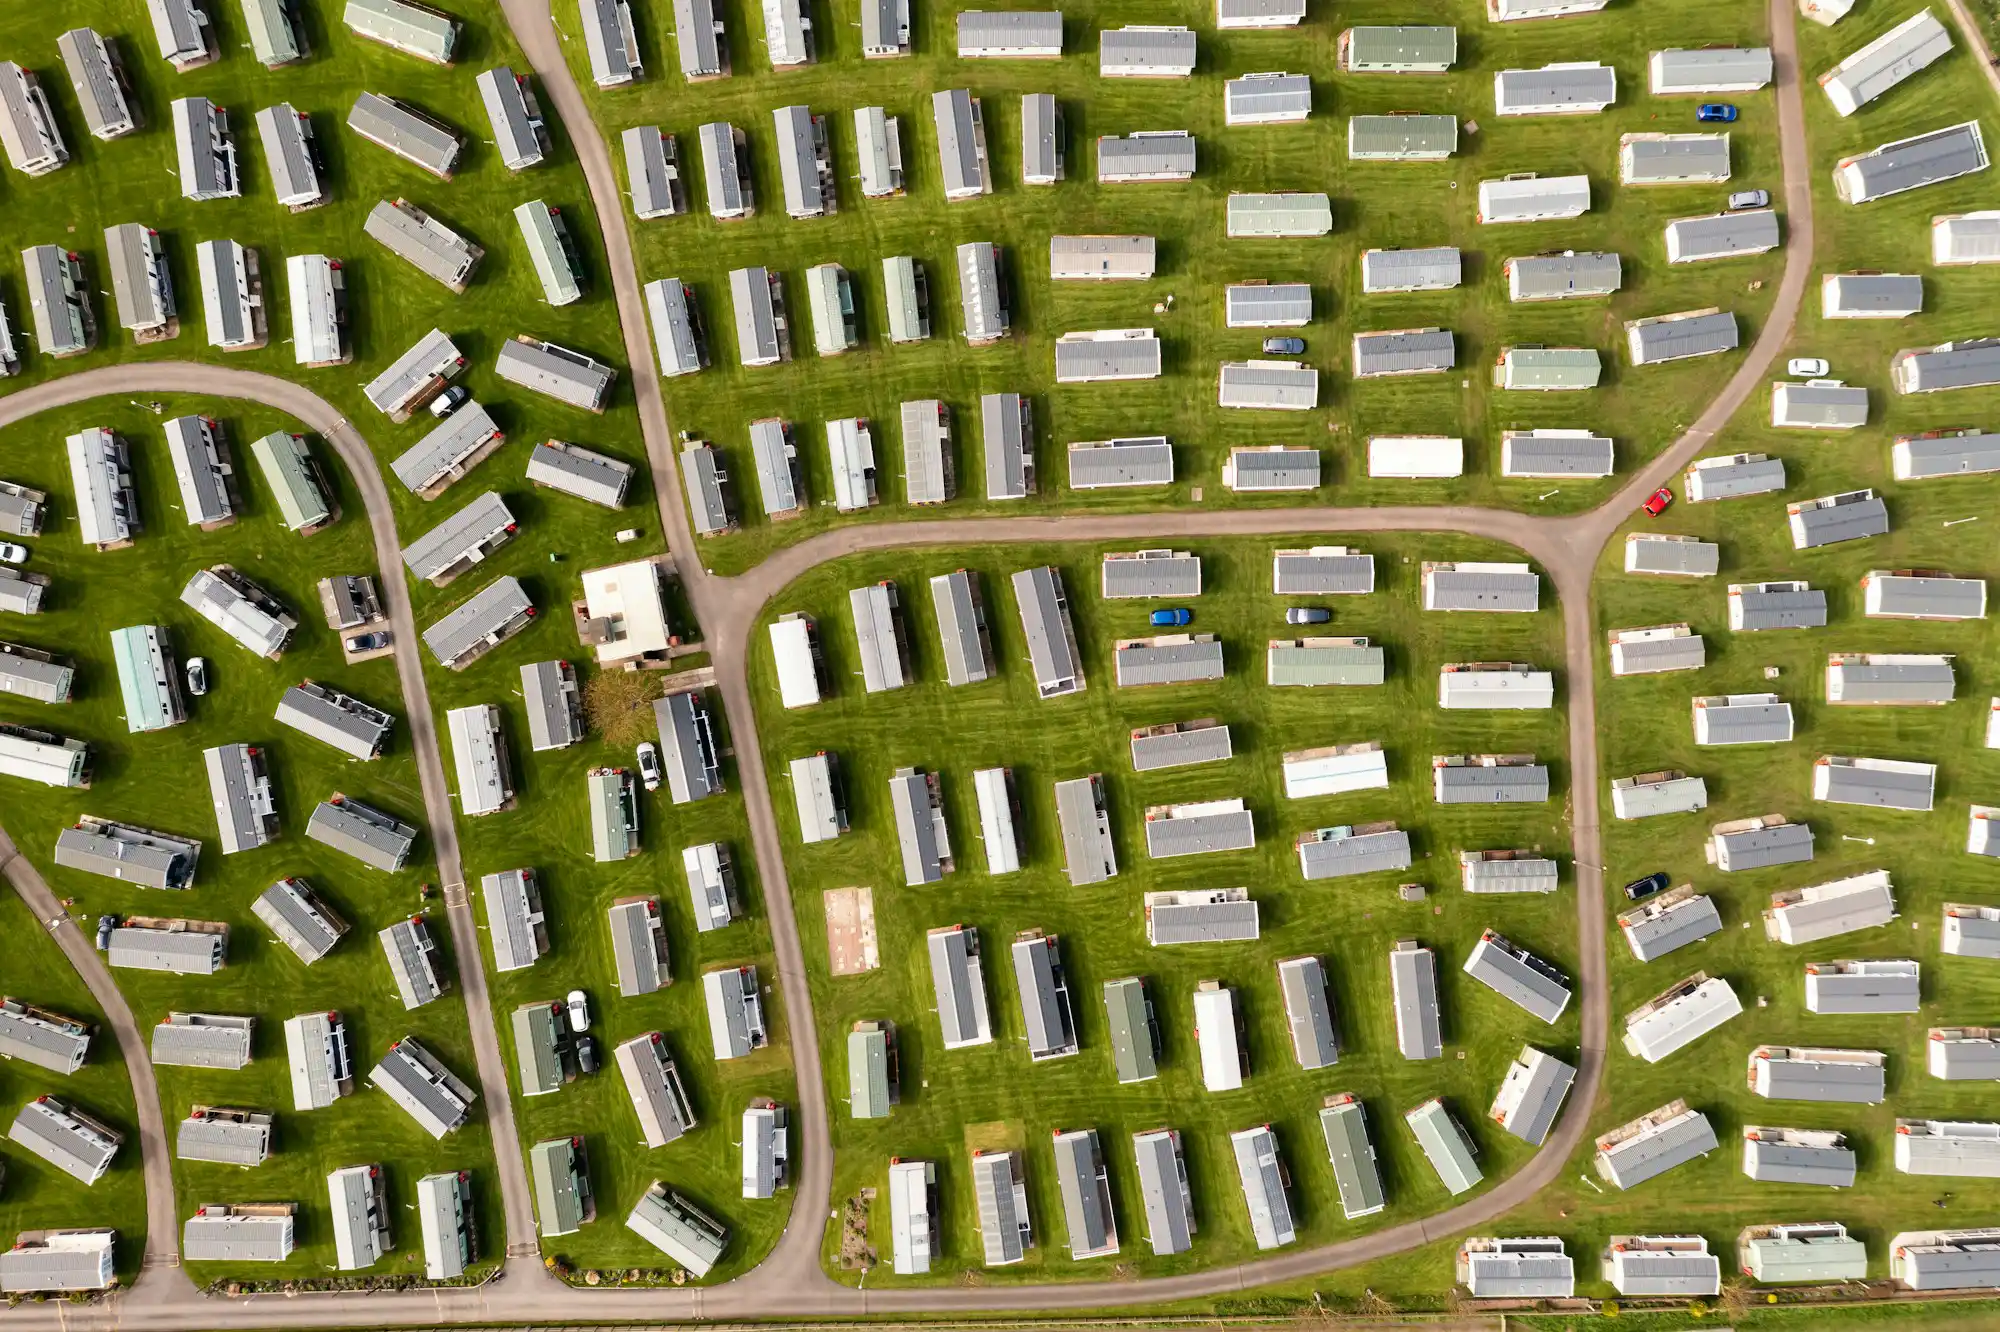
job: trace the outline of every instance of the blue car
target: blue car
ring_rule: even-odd
[[[1192,623],[1192,612],[1183,608],[1172,608],[1152,611],[1150,618],[1151,624],[1155,627],[1184,627]]]
[[[1738,109],[1732,104],[1703,104],[1697,108],[1697,121],[1729,123],[1734,122],[1738,119]]]

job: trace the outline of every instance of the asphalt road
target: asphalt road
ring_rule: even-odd
[[[162,363],[87,371],[0,399],[0,429],[43,410],[110,394],[174,391],[253,399],[288,412],[330,441],[352,473],[368,513],[399,650],[397,660],[441,876],[451,892],[453,934],[512,1238],[504,1279],[479,1289],[207,1300],[170,1266],[178,1229],[157,1095],[140,1032],[99,957],[73,925],[54,931],[105,1010],[133,1072],[148,1180],[149,1262],[132,1292],[87,1309],[50,1304],[0,1311],[0,1329],[220,1328],[838,1316],[1084,1308],[1206,1297],[1367,1263],[1488,1222],[1528,1200],[1555,1178],[1583,1141],[1600,1090],[1610,1021],[1599,822],[1591,578],[1603,549],[1645,495],[1688,464],[1763,383],[1789,335],[1811,276],[1814,232],[1791,0],[1769,0],[1789,237],[1785,271],[1769,318],[1737,371],[1676,441],[1598,510],[1562,519],[1472,507],[1271,510],[924,521],[843,528],[781,551],[742,577],[718,578],[686,558],[678,571],[713,660],[765,889],[801,1092],[792,1221],[771,1257],[749,1274],[717,1287],[638,1291],[575,1291],[554,1282],[534,1255],[532,1207],[473,918],[464,898],[455,827],[384,481],[368,444],[330,405],[296,383],[221,367]],[[832,1150],[812,1006],[745,669],[748,636],[768,599],[810,567],[853,551],[911,546],[1372,531],[1451,531],[1491,537],[1520,547],[1548,573],[1564,613],[1582,1026],[1578,1081],[1555,1131],[1528,1165],[1479,1196],[1434,1216],[1341,1242],[1176,1277],[1124,1282],[858,1291],[831,1281],[819,1264],[831,1203]],[[501,0],[501,6],[582,162],[602,226],[666,543],[677,555],[694,551],[626,223],[626,209],[607,151],[565,62],[546,0]],[[58,911],[45,886],[0,834],[0,867],[45,921]]]

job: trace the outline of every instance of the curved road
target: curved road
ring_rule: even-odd
[[[1583,1141],[1602,1077],[1609,1016],[1599,841],[1595,687],[1596,644],[1588,589],[1600,554],[1643,496],[1686,465],[1761,386],[1789,334],[1812,272],[1813,230],[1791,0],[1769,0],[1789,235],[1785,272],[1767,322],[1737,372],[1691,427],[1598,510],[1557,520],[1477,507],[1272,510],[934,521],[843,528],[781,551],[740,578],[719,578],[687,560],[679,572],[714,661],[766,892],[800,1088],[800,1149],[792,1221],[769,1260],[739,1279],[713,1288],[576,1292],[553,1281],[535,1258],[533,1213],[474,922],[464,891],[456,834],[387,492],[373,451],[336,409],[293,382],[216,366],[162,363],[87,371],[0,399],[0,428],[40,411],[119,391],[188,392],[251,399],[288,412],[330,441],[352,474],[369,516],[399,651],[396,658],[440,868],[500,1175],[510,1243],[505,1282],[475,1290],[206,1300],[170,1267],[178,1228],[157,1095],[141,1035],[101,960],[73,925],[54,931],[105,1010],[133,1072],[146,1166],[150,1235],[147,1266],[130,1294],[83,1310],[53,1304],[0,1311],[0,1328],[94,1329],[139,1323],[158,1331],[369,1324],[814,1316],[1080,1308],[1204,1297],[1357,1265],[1484,1223],[1523,1203],[1553,1180]],[[821,562],[860,550],[924,545],[1373,531],[1454,531],[1519,546],[1551,576],[1565,619],[1583,1047],[1576,1088],[1555,1131],[1530,1163],[1480,1196],[1436,1215],[1356,1238],[1245,1264],[1134,1282],[860,1291],[836,1283],[820,1269],[820,1246],[831,1204],[831,1145],[810,994],[746,677],[747,644],[763,605],[797,576]],[[623,205],[604,142],[567,67],[545,0],[501,0],[501,7],[578,152],[603,229],[661,518],[670,551],[695,550],[658,383]],[[58,912],[53,896],[0,832],[0,867],[45,921]]]

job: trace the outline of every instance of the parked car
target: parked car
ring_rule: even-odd
[[[11,564],[21,564],[26,562],[29,557],[29,550],[24,546],[18,543],[0,541],[0,562]]]
[[[1828,374],[1830,367],[1827,360],[1820,358],[1791,358],[1788,362],[1788,374],[1810,378],[1819,377]]]
[[[1291,607],[1286,610],[1285,616],[1287,625],[1310,625],[1327,623],[1332,619],[1331,612],[1327,609],[1315,607]]]
[[[351,636],[346,640],[346,648],[351,653],[359,653],[379,650],[388,646],[391,638],[387,631],[373,631],[368,633]]]
[[[454,385],[447,388],[430,402],[429,410],[434,418],[443,419],[449,416],[470,399],[471,394],[469,389],[461,385]]]
[[[98,917],[96,932],[96,948],[101,952],[107,952],[112,933],[119,925],[119,918],[115,915],[108,914]]]
[[[1663,486],[1656,491],[1645,501],[1643,506],[1646,512],[1653,516],[1658,516],[1666,510],[1673,502],[1674,496],[1670,488]]]
[[[1754,209],[1766,207],[1770,202],[1769,192],[1762,189],[1735,192],[1729,195],[1727,206],[1729,210]]]
[[[596,1043],[593,1037],[585,1035],[577,1038],[575,1045],[578,1069],[581,1074],[592,1074],[597,1070],[598,1062]]]
[[[1262,349],[1265,354],[1286,355],[1302,355],[1306,350],[1306,344],[1303,339],[1295,337],[1270,337],[1263,340]]]
[[[658,747],[651,742],[643,742],[637,748],[637,766],[646,790],[655,791],[659,789],[662,781],[663,772]]]
[[[1165,608],[1152,611],[1149,622],[1155,627],[1184,627],[1192,623],[1192,612],[1184,608]]]
[[[1733,104],[1701,104],[1697,110],[1697,120],[1702,122],[1734,123],[1738,118],[1738,110]]]
[[[580,1035],[588,1031],[590,1026],[590,1020],[586,993],[580,989],[572,989],[566,998],[569,1025],[573,1033]]]
[[[204,697],[208,692],[209,687],[208,680],[207,663],[204,657],[196,656],[188,659],[185,665],[186,686],[190,695],[196,697]]]
[[[1623,891],[1629,900],[1639,900],[1663,891],[1669,886],[1670,878],[1666,871],[1658,871],[1627,884]]]

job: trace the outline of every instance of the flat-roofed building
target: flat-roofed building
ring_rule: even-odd
[[[447,981],[429,926],[420,916],[396,922],[379,932],[377,936],[404,1008],[413,1010],[442,997]]]
[[[1720,916],[1712,898],[1694,892],[1691,885],[1683,885],[1648,900],[1618,916],[1617,923],[1636,960],[1648,962],[1719,932],[1723,928]]]
[[[1260,1250],[1279,1248],[1294,1241],[1296,1234],[1288,1192],[1290,1177],[1279,1151],[1277,1136],[1268,1124],[1232,1133],[1229,1137],[1248,1214],[1253,1241]]]
[[[1871,570],[1862,580],[1865,614],[1871,618],[1893,618],[1943,621],[1983,619],[1986,611],[1986,587],[1984,579],[1962,578],[1939,572]]]
[[[782,192],[787,214],[794,219],[809,219],[835,212],[837,205],[829,144],[823,115],[815,115],[803,104],[775,108],[772,112]]]
[[[503,162],[510,171],[518,172],[542,162],[550,144],[539,104],[525,77],[504,66],[482,72],[475,81]]]
[[[1539,803],[1549,799],[1549,776],[1547,766],[1533,761],[1532,755],[1433,756],[1432,765],[1434,799],[1439,805],[1513,803]]]
[[[747,156],[747,137],[728,122],[709,122],[698,127],[697,136],[701,151],[708,208],[716,220],[735,220],[750,217],[755,211],[755,197]]]
[[[596,1210],[587,1172],[583,1137],[539,1140],[528,1151],[539,1232],[545,1238],[574,1233],[596,1216]]]
[[[943,805],[942,786],[939,774],[908,767],[897,769],[890,779],[889,788],[906,887],[938,882],[955,867]]]
[[[950,573],[933,576],[929,583],[948,685],[959,686],[981,682],[991,677],[995,668],[977,576],[963,569]]]
[[[1769,47],[1708,47],[1693,49],[1670,48],[1651,52],[1649,59],[1650,91],[1655,97],[1755,91],[1770,84],[1774,76],[1774,55]]]
[[[1253,282],[1229,285],[1225,290],[1225,324],[1231,328],[1296,327],[1310,323],[1312,318],[1312,298],[1310,284]]]
[[[290,312],[295,363],[301,367],[318,368],[347,363],[352,355],[343,333],[346,319],[344,273],[340,262],[325,255],[291,255],[286,262],[286,279],[290,292]]]
[[[342,21],[353,33],[435,64],[447,65],[452,62],[459,30],[459,23],[448,14],[410,0],[346,0]]]
[[[952,925],[928,930],[927,946],[944,1047],[947,1051],[992,1043],[993,1038],[984,984],[978,933],[975,927]]]
[[[1554,702],[1554,672],[1536,670],[1526,663],[1486,662],[1448,664],[1441,668],[1438,684],[1438,706],[1445,710],[1537,710],[1551,708]]]
[[[1371,436],[1368,441],[1368,474],[1372,477],[1407,479],[1445,479],[1462,475],[1464,468],[1463,439],[1444,436]]]
[[[1945,954],[2000,960],[2000,907],[1979,904],[1947,903],[1943,909],[1943,928],[1941,948]]]
[[[1355,334],[1352,343],[1353,377],[1362,378],[1440,373],[1453,369],[1455,363],[1455,340],[1450,330],[1431,328]]]
[[[66,437],[65,444],[81,542],[102,551],[128,545],[142,529],[128,446],[122,438],[107,428],[89,427]],[[148,625],[147,633],[161,633]],[[131,719],[128,695],[128,725]]]
[[[1201,591],[1201,560],[1190,552],[1167,549],[1152,549],[1133,552],[1106,553],[1101,564],[1101,596],[1106,599],[1190,597],[1199,596]]]
[[[384,1058],[371,1071],[368,1078],[435,1140],[465,1124],[477,1095],[470,1086],[454,1075],[413,1036],[406,1036],[392,1044]]]
[[[772,418],[751,421],[749,433],[754,466],[759,484],[760,503],[767,518],[803,511],[806,502],[802,466],[799,461],[790,422]]]
[[[980,101],[964,89],[940,90],[932,94],[932,108],[944,194],[948,202],[974,198],[992,192],[992,182]]]
[[[1712,831],[1707,850],[1711,863],[1724,872],[1764,868],[1790,863],[1806,862],[1813,859],[1814,838],[1810,825],[1789,823],[1782,814],[1718,824]]]
[[[1508,279],[1509,299],[1515,302],[1525,302],[1593,297],[1613,294],[1622,286],[1622,260],[1616,252],[1567,252],[1511,257],[1502,265]],[[1413,252],[1386,252],[1394,254]]]
[[[1484,1176],[1475,1159],[1476,1149],[1464,1129],[1439,1098],[1432,1098],[1406,1113],[1404,1117],[1426,1158],[1449,1193],[1455,1196],[1476,1187]]]
[[[1910,1175],[2000,1179],[2000,1123],[1968,1121],[1898,1119],[1895,1126],[1894,1161],[1897,1171]]]
[[[1169,723],[1133,731],[1130,737],[1130,748],[1135,772],[1146,772],[1227,760],[1233,755],[1229,726],[1209,719],[1198,721]]]
[[[1020,125],[1023,183],[1027,185],[1052,185],[1066,176],[1066,134],[1064,113],[1054,95],[1046,93],[1024,93],[1021,100]]]
[[[153,230],[138,223],[125,223],[104,229],[104,237],[118,323],[142,343],[162,340],[177,336],[179,327],[175,297],[162,238]]]
[[[642,60],[628,0],[581,0],[579,14],[587,56],[594,84],[601,90],[629,86],[644,74]]]
[[[1489,1117],[1512,1135],[1532,1145],[1540,1146],[1551,1129],[1575,1077],[1576,1069],[1533,1046],[1524,1046],[1521,1053],[1509,1067],[1489,1112]]]
[[[1456,1276],[1469,1295],[1478,1299],[1525,1299],[1568,1298],[1574,1294],[1573,1260],[1565,1253],[1561,1238],[1552,1236],[1478,1237],[1466,1239],[1456,1254]]]
[[[1195,32],[1183,26],[1127,25],[1116,29],[1105,29],[1100,32],[1099,75],[1106,78],[1119,77],[1191,77],[1195,67],[1197,46]]]
[[[1886,1057],[1882,1052],[1761,1045],[1752,1050],[1748,1060],[1748,1080],[1751,1091],[1768,1099],[1856,1104],[1880,1104],[1886,1095]]]
[[[1838,114],[1847,117],[1946,55],[1953,46],[1949,31],[1929,9],[1923,9],[1863,46],[1817,79]]]
[[[1369,789],[1386,789],[1389,784],[1386,757],[1379,742],[1365,742],[1283,753],[1281,769],[1286,797],[1296,799],[1334,795]]]
[[[765,1098],[758,1098],[745,1108],[741,1121],[742,1148],[741,1171],[742,1196],[749,1198],[771,1198],[789,1183],[788,1111]]]
[[[1172,447],[1165,435],[1071,443],[1068,448],[1070,488],[1083,490],[1170,484],[1173,480]]]
[[[98,32],[83,26],[64,32],[57,38],[57,46],[89,133],[106,142],[138,128],[128,100],[125,74],[112,46]]]
[[[1874,870],[1839,880],[1773,894],[1771,907],[1764,912],[1765,934],[1771,941],[1794,945],[1815,942],[1858,930],[1881,926],[1896,918],[1895,901],[1889,874],[1883,870]]]
[[[1496,386],[1511,390],[1536,391],[1580,391],[1597,387],[1602,371],[1601,359],[1594,348],[1509,347],[1504,349],[1494,368],[1493,381]]]
[[[285,1021],[284,1030],[295,1109],[301,1112],[324,1108],[352,1092],[353,1064],[347,1027],[338,1011],[301,1014]]]
[[[544,301],[551,306],[565,306],[581,299],[583,277],[573,238],[558,209],[537,198],[518,205],[512,212],[543,290]],[[515,351],[516,365],[509,365],[510,348],[546,346],[518,337],[502,345],[500,364],[501,377],[549,392],[542,377],[547,367],[521,363],[520,353]],[[534,379],[526,379],[517,372],[531,368],[538,373]]]
[[[345,122],[350,131],[424,171],[444,180],[450,180],[463,148],[463,140],[455,129],[402,100],[363,90],[357,97]]]
[[[1665,229],[1665,246],[1670,263],[1685,263],[1750,256],[1767,252],[1778,247],[1781,239],[1775,212],[1767,208],[1676,219],[1669,222]]]
[[[107,1290],[116,1284],[114,1247],[117,1231],[107,1228],[21,1232],[11,1249],[0,1253],[0,1293],[32,1295]]]
[[[1738,327],[1733,313],[1710,308],[1628,321],[1625,325],[1627,349],[1633,365],[1650,365],[1727,352],[1739,346]]]
[[[676,1063],[663,1035],[656,1031],[642,1034],[614,1046],[613,1056],[647,1148],[658,1148],[683,1137],[699,1123],[691,1107]]]
[[[847,1035],[850,1115],[856,1119],[884,1119],[890,1116],[892,1107],[900,1098],[894,1027],[892,1022],[868,1020],[855,1023]]]
[[[1249,1071],[1247,1050],[1243,1040],[1242,1021],[1234,990],[1212,980],[1199,983],[1193,993],[1193,1018],[1204,1088],[1212,1094],[1240,1089]]]
[[[1021,868],[1020,852],[1015,833],[1016,804],[1011,783],[1011,770],[1004,768],[975,769],[973,776],[981,830],[989,874],[997,875],[1015,872]]]
[[[294,211],[310,208],[326,201],[328,196],[321,179],[320,157],[310,117],[287,102],[258,111],[253,119],[271,176],[272,187],[278,203]]]
[[[75,825],[61,830],[55,842],[54,863],[60,866],[130,883],[138,887],[179,891],[193,887],[201,843],[197,840],[83,814]]]
[[[1755,584],[1729,585],[1728,596],[1731,629],[1743,631],[1823,627],[1827,621],[1825,592],[1811,588],[1801,580]]]
[[[958,272],[964,335],[971,346],[987,345],[1007,336],[1012,321],[1001,272],[1000,246],[984,241],[963,243],[956,248],[955,257]]]
[[[276,710],[275,719],[356,759],[369,760],[380,756],[395,725],[392,715],[315,681],[307,680],[287,689]]]
[[[1500,116],[1523,116],[1595,114],[1603,111],[1616,100],[1616,69],[1591,61],[1553,63],[1538,69],[1504,69],[1497,72],[1493,79],[1495,111]]]
[[[1598,11],[1606,7],[1608,0],[1487,0],[1487,16],[1490,22],[1517,21],[1568,16]]]
[[[1737,1243],[1738,1265],[1745,1275],[1762,1284],[1811,1283],[1864,1280],[1868,1272],[1867,1249],[1861,1240],[1851,1237],[1845,1226],[1834,1221],[1750,1226],[1740,1233]]]
[[[1851,204],[1860,204],[1982,171],[1990,164],[1979,123],[1974,120],[1894,141],[1837,162],[1833,173],[1836,196]]]
[[[1597,1139],[1594,1166],[1599,1176],[1621,1189],[1628,1189],[1717,1149],[1719,1143],[1707,1116],[1689,1108],[1684,1100],[1677,1099]]]
[[[203,756],[213,808],[217,819],[222,853],[226,855],[259,848],[278,836],[279,824],[274,792],[262,749],[240,743],[204,749]]]
[[[1472,893],[1494,894],[1553,893],[1559,884],[1559,866],[1555,860],[1527,850],[1488,850],[1484,851],[1460,851],[1459,858],[1462,890]]]
[[[1744,1148],[1741,1168],[1746,1177],[1757,1181],[1841,1188],[1853,1186],[1857,1171],[1857,1159],[1843,1132],[1749,1125],[1743,1129]]]
[[[1103,1158],[1097,1132],[1093,1129],[1057,1131],[1053,1139],[1059,1197],[1061,1197],[1071,1259],[1078,1260],[1117,1254],[1119,1245],[1106,1164]]]
[[[1624,1039],[1626,1050],[1649,1063],[1656,1063],[1743,1012],[1740,1000],[1726,981],[1698,971],[1626,1015]]]
[[[1243,888],[1216,888],[1146,893],[1144,899],[1148,943],[1156,947],[1207,943],[1252,941],[1260,936],[1260,917],[1258,905]]]
[[[1249,73],[1224,83],[1225,124],[1231,126],[1299,122],[1309,119],[1312,105],[1311,81],[1308,75],[1279,72]]]
[[[537,612],[521,583],[511,575],[501,576],[433,623],[421,636],[440,664],[458,670],[530,625]]]
[[[1814,762],[1814,798],[1830,803],[1927,812],[1932,808],[1936,781],[1936,766],[1932,764],[1885,759],[1821,756]]]
[[[653,992],[670,983],[671,977],[664,930],[658,899],[654,897],[636,897],[617,900],[607,912],[618,991],[622,997],[635,997]]]
[[[498,378],[586,411],[600,412],[617,371],[584,354],[550,343],[518,335],[503,342],[494,367]]]
[[[302,435],[275,430],[251,442],[250,452],[277,503],[281,519],[288,530],[308,534],[328,525],[335,516],[326,481]]]
[[[680,457],[680,468],[696,534],[705,537],[718,535],[734,530],[737,524],[732,512],[729,489],[729,475],[723,466],[722,456],[713,444],[698,440],[691,440],[683,445]]]
[[[88,1187],[104,1176],[123,1141],[123,1135],[53,1096],[43,1095],[27,1102],[16,1115],[8,1132],[9,1141]]]
[[[1061,335],[1055,343],[1055,369],[1057,383],[1083,383],[1158,379],[1162,371],[1162,344],[1151,327],[1073,332]]]
[[[296,1202],[231,1205],[211,1204],[199,1206],[183,1225],[181,1251],[186,1261],[276,1263],[288,1260],[296,1248]]]
[[[335,1170],[326,1177],[333,1223],[337,1269],[344,1271],[362,1270],[370,1267],[393,1250],[386,1195],[386,1179],[379,1165],[358,1165]]]
[[[202,296],[207,345],[226,351],[244,350],[262,346],[266,340],[266,317],[264,312],[260,271],[257,252],[227,239],[203,241],[196,244],[197,277]]]
[[[740,361],[745,367],[754,367],[776,364],[791,358],[790,331],[780,275],[761,267],[732,270],[729,276]]]
[[[48,652],[21,644],[0,641],[0,693],[42,703],[55,704],[70,701],[75,670],[66,660]]]
[[[959,59],[1002,58],[1059,58],[1063,52],[1062,15],[1059,11],[1001,11],[961,10],[957,15],[957,54]]]
[[[599,863],[611,863],[638,855],[640,848],[636,779],[627,769],[606,767],[591,770],[586,776],[586,793],[591,813],[593,860]]]
[[[926,341],[932,334],[928,280],[923,266],[910,256],[889,256],[882,260],[886,315],[888,320],[890,341],[899,345]]]
[[[1620,137],[1620,179],[1624,185],[1723,183],[1732,176],[1729,134],[1695,134],[1630,133]],[[1762,251],[1779,244],[1775,216],[1768,210],[1717,215],[1747,220],[1732,228],[1713,218],[1691,218],[1668,223],[1666,234],[1669,258],[1675,262]]]
[[[822,699],[815,621],[801,612],[786,612],[769,626],[768,632],[782,705],[789,709],[817,705]]]
[[[252,911],[306,966],[316,962],[329,953],[348,928],[347,923],[315,893],[305,880],[293,877],[280,880],[264,891],[252,904]]]
[[[1143,1212],[1149,1245],[1155,1255],[1169,1255],[1187,1251],[1192,1246],[1195,1221],[1192,1197],[1178,1130],[1159,1129],[1135,1134],[1133,1139]]]
[[[465,368],[466,362],[459,350],[441,330],[433,329],[418,340],[386,369],[367,384],[363,391],[373,405],[396,422],[402,422],[439,393]],[[384,209],[398,211],[390,204],[379,204],[370,214],[371,219]]]
[[[630,198],[635,216],[643,221],[685,213],[688,207],[685,184],[678,152],[677,136],[663,132],[656,124],[627,127],[620,136]]]
[[[1709,1253],[1706,1238],[1692,1235],[1631,1236],[1612,1235],[1602,1259],[1602,1278],[1622,1295],[1637,1297],[1692,1297],[1717,1295],[1721,1288],[1720,1257]]]
[[[1928,349],[1907,349],[1896,353],[1891,362],[1892,381],[1898,392],[1909,394],[2000,384],[2000,338],[1981,338],[1943,343]]]
[[[890,1162],[888,1183],[891,1223],[891,1257],[893,1270],[900,1275],[920,1275],[928,1272],[939,1247],[939,1221],[935,1162],[922,1160],[895,1159]]]
[[[1320,455],[1317,449],[1281,446],[1234,447],[1223,465],[1223,482],[1229,489],[1238,493],[1250,493],[1316,490],[1320,482]]]
[[[1457,60],[1458,48],[1456,28],[1449,26],[1398,25],[1394,26],[1358,26],[1344,30],[1337,41],[1339,67],[1347,72],[1408,73],[1445,73]],[[1218,4],[1235,3],[1290,4],[1303,16],[1304,0],[1218,0]],[[1219,22],[1218,27],[1233,26]]]

